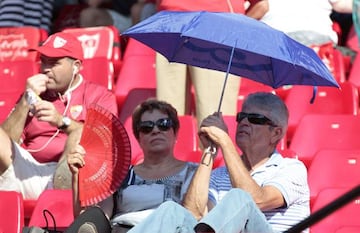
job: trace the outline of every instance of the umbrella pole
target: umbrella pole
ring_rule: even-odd
[[[224,82],[220,98],[220,100],[217,112],[219,113],[221,111],[221,107],[224,94],[228,77],[229,73],[233,58],[234,51],[236,46],[236,44],[235,42],[235,46],[233,46],[230,57]],[[217,151],[217,149],[213,142],[206,150],[205,153],[210,151],[211,154],[216,155]]]
[[[235,48],[236,47],[236,43],[235,41],[235,46],[232,47],[231,53],[227,69],[224,82],[220,98],[220,100],[217,112],[220,112],[221,111],[221,107],[224,94],[225,90],[228,77],[232,62]]]

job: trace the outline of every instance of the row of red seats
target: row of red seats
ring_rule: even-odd
[[[296,145],[298,140],[301,142],[305,140],[304,135],[299,137],[294,135],[298,127],[303,131],[307,129],[303,125],[299,126],[305,115],[314,114],[330,115],[334,114],[349,115],[350,118],[358,114],[359,104],[358,90],[354,85],[349,82],[340,83],[341,90],[329,87],[319,87],[313,104],[310,104],[310,100],[312,96],[313,91],[312,87],[302,86],[295,86],[290,89],[285,102],[289,109],[289,126],[285,145],[282,145],[285,149],[292,144],[292,149],[298,153],[303,154],[303,153]],[[131,113],[135,106],[147,98],[156,96],[156,88],[135,88],[124,98],[122,109],[120,110],[119,117],[122,122],[128,125],[131,117]],[[240,110],[244,94],[239,94],[238,109]],[[301,156],[301,157],[307,165],[309,156],[305,154]],[[242,83],[240,91],[250,86],[244,86]],[[259,90],[259,88],[255,89],[248,88],[250,92]],[[262,91],[271,91],[268,87]],[[131,128],[128,128],[129,132],[131,135]],[[315,129],[311,126],[309,130]],[[249,85],[249,80],[245,82]],[[260,85],[258,83],[254,88]],[[247,79],[243,79],[242,82],[246,80]],[[324,123],[327,121],[321,121]],[[295,142],[293,142],[295,136]]]
[[[308,169],[311,165],[315,155],[320,149],[360,149],[360,145],[358,142],[358,137],[360,130],[360,116],[347,114],[309,114],[304,116],[297,127],[288,149],[295,152],[296,156],[305,163],[305,164]]]
[[[26,226],[48,227],[49,230],[58,230],[55,232],[61,232],[67,228],[74,220],[73,211],[72,193],[71,190],[45,190],[36,201],[36,203],[29,220],[25,214],[25,205],[26,201],[24,201],[20,193],[13,191],[0,191],[0,232],[5,233],[18,233],[23,232],[23,227]]]
[[[46,32],[42,29],[33,27],[6,27],[0,29],[0,44],[1,48],[0,59],[0,83],[3,89],[0,93],[0,106],[1,112],[0,121],[4,120],[23,91],[25,86],[26,79],[40,71],[39,54],[27,51],[31,48],[37,47],[40,43],[44,42],[48,36]],[[80,73],[89,80],[104,86],[110,90],[114,90],[115,80],[120,70],[122,61],[120,39],[119,33],[116,28],[112,26],[106,27],[78,28],[70,28],[63,30],[76,36],[82,43],[84,55],[83,65]]]

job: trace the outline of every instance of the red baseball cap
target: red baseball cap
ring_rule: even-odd
[[[48,57],[70,57],[75,59],[82,60],[83,58],[83,51],[81,43],[75,36],[69,33],[62,32],[58,32],[49,36],[44,43],[40,46],[36,48],[30,49],[33,50],[38,51],[39,53]]]

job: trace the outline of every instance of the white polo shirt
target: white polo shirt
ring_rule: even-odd
[[[307,181],[307,172],[306,168],[302,162],[296,159],[288,158],[284,158],[277,152],[272,155],[268,161],[253,171],[251,175],[256,182],[261,186],[265,186],[270,185],[276,187],[282,194],[286,203],[285,207],[263,212],[266,218],[276,232],[283,232],[300,221],[309,216],[310,212],[309,193],[309,187]],[[226,167],[221,167],[214,170],[211,176],[209,198],[214,203],[219,202],[227,193],[232,188],[229,175]]]

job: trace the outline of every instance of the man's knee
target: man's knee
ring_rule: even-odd
[[[163,210],[164,211],[176,211],[180,208],[184,208],[177,203],[173,201],[167,201],[163,203],[158,207],[158,209],[159,211]]]
[[[237,200],[252,201],[252,198],[250,194],[243,190],[238,188],[234,188],[230,190],[227,195],[228,195],[237,199]]]

